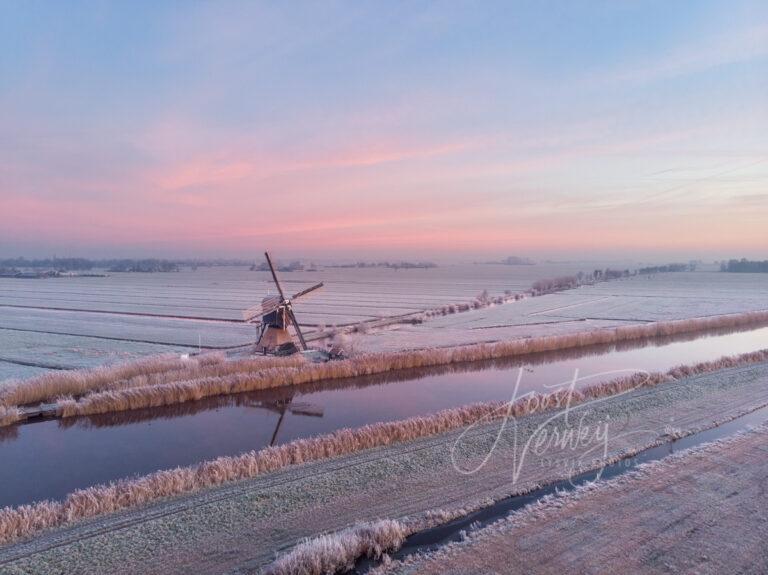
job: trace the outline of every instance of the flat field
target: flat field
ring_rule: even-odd
[[[226,348],[254,342],[257,328],[242,323],[241,311],[260,302],[265,295],[277,293],[268,272],[253,272],[243,267],[216,267],[170,273],[113,273],[103,277],[69,277],[46,279],[0,279],[0,380],[31,375],[52,368],[90,367],[156,353],[193,351],[199,348]],[[447,266],[430,269],[330,268],[314,272],[304,271],[279,274],[285,290],[292,294],[321,281],[326,287],[294,305],[300,322],[309,332],[320,326],[346,326],[379,319],[410,315],[439,306],[473,301],[484,290],[495,296],[509,290],[515,293],[525,291],[537,278],[576,273],[598,266],[587,264],[543,264],[531,266],[475,265]]]
[[[655,274],[651,276],[638,276],[594,284],[498,306],[438,317],[419,325],[398,325],[362,337],[357,347],[362,351],[391,351],[432,346],[448,346],[485,341],[490,342],[524,337],[553,335],[598,328],[768,309],[768,274],[733,274],[710,271]]]
[[[258,328],[241,322],[241,312],[275,291],[268,273],[233,267],[218,267],[169,273],[114,273],[102,278],[0,279],[0,381],[37,374],[48,369],[92,367],[159,353],[182,353],[205,349],[220,349],[247,345],[255,340]],[[768,274],[732,274],[704,271],[688,273],[667,273],[616,280],[468,312],[432,317],[420,325],[397,323],[352,338],[356,351],[385,351],[444,346],[563,333],[635,323],[768,309]],[[634,269],[631,263],[595,264],[590,262],[520,266],[488,265],[454,265],[430,269],[328,268],[320,271],[283,273],[280,277],[286,291],[292,294],[323,280],[326,287],[295,305],[298,319],[309,333],[323,326],[350,326],[382,319],[415,316],[426,310],[470,302],[486,289],[491,296],[525,292],[535,280],[607,267]]]

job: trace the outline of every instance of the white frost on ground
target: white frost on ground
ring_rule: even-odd
[[[669,273],[615,280],[493,307],[438,317],[419,325],[401,325],[359,338],[355,346],[362,351],[390,351],[422,347],[460,345],[480,341],[491,341],[559,334],[634,323],[680,319],[768,309],[768,274],[732,274],[716,272],[692,272],[688,273]]]
[[[35,370],[11,362],[46,364],[66,367],[86,367],[96,365],[93,355],[101,355],[104,363],[125,358],[172,351],[165,346],[202,346],[219,347],[245,345],[256,340],[256,327],[230,321],[241,319],[241,311],[260,302],[265,295],[276,293],[268,273],[222,267],[175,273],[117,273],[101,278],[16,279],[0,278],[0,379],[30,374]],[[329,268],[323,271],[283,273],[280,278],[287,293],[295,293],[319,281],[325,282],[325,287],[294,306],[299,320],[311,331],[315,325],[354,325],[365,321],[416,313],[442,305],[471,302],[485,289],[493,296],[524,291],[538,278],[574,273],[592,266],[584,264],[543,264],[532,266],[468,265],[409,270]]]
[[[0,380],[34,373],[36,369],[18,363],[86,367],[147,355],[194,349],[198,342],[211,347],[237,346],[254,342],[256,328],[226,320],[239,319],[241,310],[256,303],[273,288],[267,273],[238,268],[214,268],[167,274],[114,274],[105,278],[65,278],[45,280],[0,279]],[[622,279],[469,312],[434,317],[420,325],[396,325],[353,338],[356,351],[393,351],[550,335],[648,321],[704,316],[768,308],[768,274],[730,274],[717,272],[665,273]],[[592,270],[594,263],[523,266],[473,265],[439,267],[427,270],[341,269],[283,274],[285,289],[291,293],[323,280],[326,287],[295,307],[298,317],[311,331],[314,325],[354,325],[360,322],[420,312],[449,304],[472,302],[484,289],[492,296],[526,291],[536,279]],[[92,313],[74,310],[99,310],[111,313]],[[197,320],[191,317],[213,318],[213,322]]]
[[[539,502],[468,536],[464,541],[448,545],[437,551],[386,565],[375,571],[377,575],[392,574],[501,573],[516,574],[578,572],[672,573],[710,573],[739,572],[764,573],[768,562],[764,550],[766,531],[764,512],[768,503],[761,486],[765,477],[764,448],[768,427],[763,425],[755,429],[674,454],[660,461],[640,466],[634,471],[611,481],[587,485],[561,496],[547,496]]]

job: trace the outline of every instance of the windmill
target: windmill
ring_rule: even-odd
[[[242,313],[245,323],[261,323],[261,329],[256,346],[265,352],[273,351],[293,346],[293,340],[288,328],[292,323],[302,349],[306,351],[308,346],[292,308],[292,302],[324,286],[322,282],[310,287],[295,294],[290,298],[286,297],[278,279],[273,263],[268,252],[265,253],[266,260],[279,295],[265,297],[260,305],[254,306]]]

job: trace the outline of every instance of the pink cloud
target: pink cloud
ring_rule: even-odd
[[[373,146],[368,149],[361,149],[337,152],[302,161],[291,162],[279,159],[267,162],[242,159],[217,159],[203,158],[162,169],[152,178],[162,190],[176,190],[190,187],[213,186],[235,182],[251,178],[262,178],[294,172],[322,170],[332,168],[365,167],[416,159],[429,158],[455,153],[468,148],[467,144],[448,144],[440,146],[422,148],[418,147],[404,148],[381,146]],[[243,157],[243,154],[232,154],[233,157]]]
[[[241,180],[252,174],[255,166],[245,161],[235,162],[219,162],[203,159],[195,162],[182,163],[163,170],[154,180],[162,190],[176,190],[196,186],[213,186]]]

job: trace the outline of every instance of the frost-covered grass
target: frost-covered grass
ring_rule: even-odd
[[[9,332],[4,337],[4,346],[12,342],[12,337],[21,337],[25,332],[39,338],[43,336],[49,345],[53,346],[61,338],[60,347],[67,347],[74,345],[64,336],[81,337],[85,343],[92,337],[91,346],[101,341],[104,346],[110,342],[118,350],[120,345],[131,341],[154,342],[162,345],[197,346],[200,339],[203,346],[219,347],[239,345],[253,340],[254,326],[229,322],[207,321],[162,317],[137,316],[34,309],[1,308],[0,328]]]
[[[185,346],[219,348],[253,343],[257,332],[253,326],[231,321],[241,319],[241,310],[252,306],[274,289],[268,273],[225,267],[175,273],[135,274],[115,274],[102,278],[64,278],[45,280],[0,279],[0,355],[19,362],[69,368],[86,368],[142,356],[178,351],[171,346]],[[324,271],[285,273],[281,278],[287,291],[294,293],[319,281],[325,282],[325,287],[310,298],[296,303],[297,316],[310,333],[313,325],[354,326],[361,323],[445,308],[471,305],[480,293],[487,291],[491,298],[503,297],[507,291],[516,293],[527,289],[536,278],[560,273],[575,273],[577,264],[542,264],[534,266],[446,266],[429,270],[329,269]],[[0,363],[0,381],[28,373],[12,363]],[[197,317],[228,321],[199,321]],[[89,313],[95,311],[120,313]]]
[[[530,337],[642,322],[663,321],[764,310],[768,307],[764,293],[768,293],[768,277],[764,274],[753,274],[740,278],[726,277],[735,275],[716,272],[683,272],[640,276],[598,283],[539,297],[527,298],[512,304],[474,311],[464,314],[455,314],[432,318],[422,325],[404,326],[360,339],[357,350],[373,352],[390,351],[422,347],[427,343],[437,346],[457,345],[522,337]]]
[[[768,426],[764,423],[756,427],[669,454],[661,459],[641,464],[617,477],[580,485],[574,489],[546,495],[487,526],[469,533],[463,538],[422,554],[414,554],[399,561],[386,562],[369,572],[378,575],[397,573],[526,573],[551,572],[653,572],[662,556],[664,570],[715,573],[749,571],[762,562],[762,542],[765,538],[765,524],[761,512],[743,513],[743,509],[756,507],[754,487],[764,476],[762,452],[768,432]],[[648,537],[668,525],[676,526],[675,535]],[[717,462],[719,473],[712,473],[713,461]],[[539,541],[551,541],[551,547],[539,545]],[[716,510],[704,515],[701,508]],[[602,552],[609,547],[613,550],[608,555]],[[578,549],[577,557],[569,553]]]
[[[676,367],[666,373],[638,374],[621,378],[577,390],[562,390],[546,394],[536,394],[525,397],[512,404],[499,402],[477,404],[442,411],[430,416],[416,417],[400,421],[372,424],[356,429],[343,429],[330,434],[301,440],[235,456],[222,457],[192,466],[157,472],[139,478],[129,479],[76,491],[60,502],[48,501],[0,510],[0,542],[6,542],[33,534],[43,529],[64,525],[75,521],[142,505],[164,498],[197,491],[226,483],[250,478],[297,464],[350,454],[367,449],[397,444],[454,430],[476,423],[510,416],[517,417],[549,410],[645,386],[651,386],[689,376],[768,360],[768,350],[687,366]]]
[[[288,293],[294,293],[322,280],[326,287],[308,300],[297,303],[297,309],[308,323],[352,324],[381,315],[391,316],[421,311],[443,305],[470,302],[483,290],[488,290],[491,296],[503,295],[505,290],[524,291],[538,278],[560,273],[574,273],[581,267],[576,264],[544,264],[535,266],[443,266],[428,270],[409,270],[334,268],[312,272],[281,273],[281,280]],[[64,278],[53,280],[0,279],[0,304],[67,308],[227,319],[240,319],[240,312],[275,290],[268,272],[252,272],[245,268],[221,267],[169,274],[112,274],[104,278]]]
[[[47,372],[65,370],[94,368],[151,356],[197,352],[197,347],[155,344],[125,340],[119,341],[79,336],[59,335],[9,330],[0,328],[0,388],[10,379],[26,378]]]

